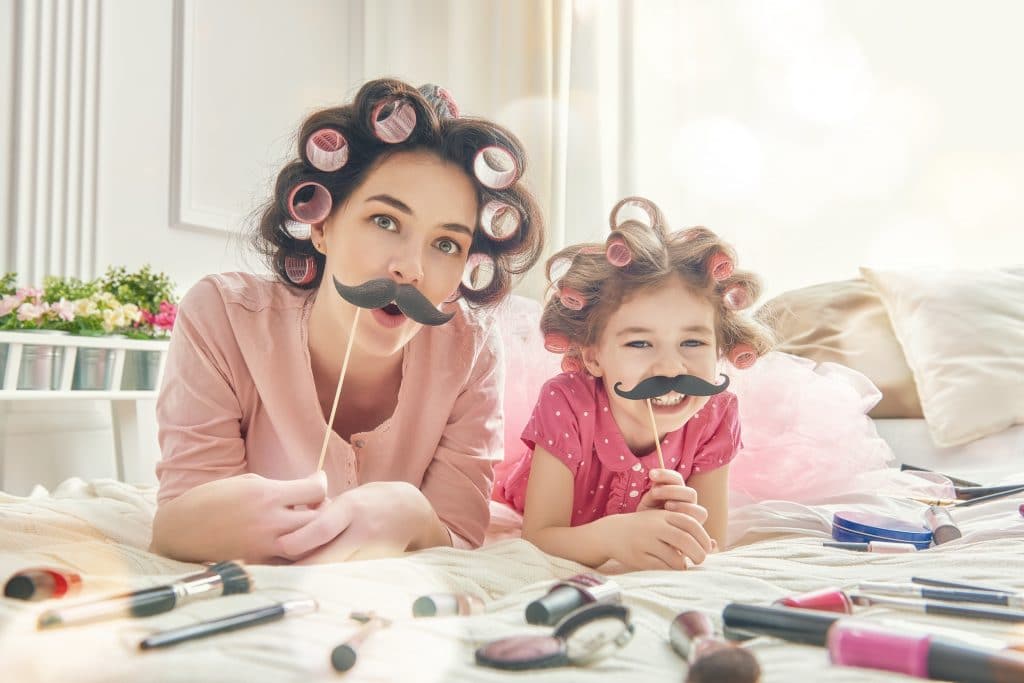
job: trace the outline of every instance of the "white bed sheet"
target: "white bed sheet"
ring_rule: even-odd
[[[875,419],[874,423],[880,436],[887,441],[896,456],[896,462],[910,464],[989,485],[1020,482],[1024,483],[1024,425],[1017,425],[990,436],[957,447],[941,448],[936,446],[929,435],[926,422],[922,419]]]

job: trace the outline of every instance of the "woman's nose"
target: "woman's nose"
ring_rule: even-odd
[[[424,276],[422,261],[418,251],[410,248],[394,255],[389,265],[389,275],[400,284],[409,284],[415,286],[421,282]]]

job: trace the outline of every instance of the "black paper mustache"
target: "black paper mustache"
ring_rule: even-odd
[[[621,397],[632,400],[643,400],[658,397],[673,391],[683,395],[704,396],[711,396],[726,390],[729,385],[729,377],[722,373],[724,380],[721,384],[715,385],[695,376],[689,375],[680,375],[675,377],[659,376],[654,376],[646,378],[637,384],[632,390],[626,391],[620,390],[621,382],[617,382],[614,387],[614,391]]]
[[[348,302],[361,308],[372,309],[381,308],[394,302],[401,312],[420,324],[435,326],[448,322],[455,314],[441,312],[412,285],[400,284],[389,278],[372,279],[360,285],[352,286],[345,286],[332,276],[337,293]]]

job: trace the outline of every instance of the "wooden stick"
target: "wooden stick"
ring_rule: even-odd
[[[341,370],[337,385],[329,420],[327,424],[324,437],[317,470],[318,472],[322,470],[324,462],[330,434],[332,430],[340,395],[356,333],[357,325],[361,308],[356,307]]]
[[[647,399],[647,404],[658,457],[659,462],[659,466],[661,469],[665,469],[665,465],[658,433],[651,399]]]

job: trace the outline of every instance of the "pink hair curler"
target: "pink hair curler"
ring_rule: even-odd
[[[427,100],[438,115],[440,119],[458,118],[460,114],[458,105],[451,93],[445,88],[432,84],[424,84],[418,88],[419,93]]]
[[[724,292],[722,297],[724,306],[730,310],[737,311],[747,308],[750,304],[750,297],[746,287],[737,284],[731,286]]]
[[[328,189],[319,183],[311,181],[297,183],[290,191],[287,198],[287,205],[290,216],[299,223],[311,224],[321,222],[329,216],[332,206],[332,199]]]
[[[631,251],[622,238],[614,237],[607,242],[605,253],[606,258],[611,265],[618,267],[625,267],[631,262],[632,258]]]
[[[561,286],[559,289],[559,298],[562,305],[568,309],[577,311],[581,310],[586,306],[587,300],[583,294],[574,288]]]
[[[578,357],[566,355],[563,358],[561,362],[561,370],[565,373],[570,373],[581,372],[585,369],[582,362]]]
[[[719,251],[714,254],[709,260],[707,268],[714,280],[720,282],[732,275],[734,268],[732,261],[727,255]]]
[[[498,190],[511,186],[517,179],[519,171],[516,161],[512,154],[504,148],[492,145],[485,147],[477,152],[473,164],[474,173],[478,181],[487,188]]]
[[[846,593],[837,588],[828,588],[820,590],[787,597],[777,600],[775,604],[796,608],[826,611],[848,614],[852,614],[853,610],[852,603]]]
[[[492,239],[499,242],[510,239],[518,233],[520,225],[520,215],[517,209],[501,201],[493,200],[486,203],[481,212],[481,226],[484,232]]]
[[[618,230],[625,222],[632,221],[638,222],[650,228],[654,228],[662,223],[660,210],[650,201],[642,197],[632,196],[620,200],[612,209],[609,219],[611,230]]]
[[[414,130],[417,120],[416,110],[410,102],[403,98],[389,98],[377,104],[372,112],[372,124],[375,135],[383,142],[394,144],[402,142],[408,139]]]
[[[563,334],[555,332],[551,332],[544,335],[544,345],[545,349],[552,353],[563,354],[568,352],[571,347],[571,343],[567,336]]]
[[[307,139],[305,151],[308,162],[317,169],[324,172],[334,172],[343,167],[349,158],[349,149],[347,141],[340,132],[332,128],[323,128],[316,131]]]
[[[482,291],[493,283],[496,271],[496,264],[491,256],[481,253],[474,253],[468,257],[462,280],[462,286],[473,291]]]
[[[315,279],[317,273],[316,260],[311,256],[294,256],[290,255],[285,257],[284,262],[284,266],[286,275],[291,282],[296,285],[304,285],[310,283]]]
[[[729,352],[728,357],[730,362],[738,369],[745,369],[751,367],[756,361],[758,357],[756,350],[750,345],[745,343],[741,343],[735,345]]]

